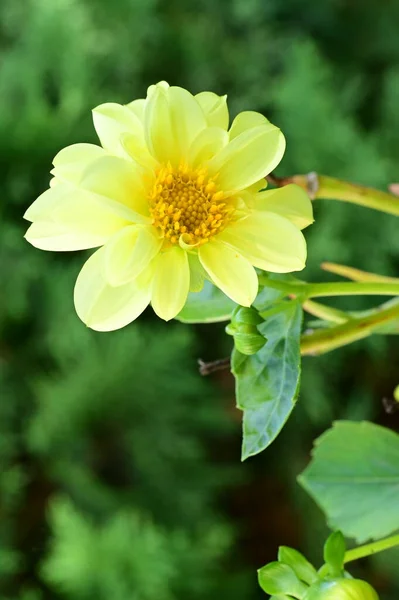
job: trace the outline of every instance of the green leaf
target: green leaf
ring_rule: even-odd
[[[302,318],[302,308],[298,302],[290,301],[279,304],[277,311],[272,308],[265,322],[258,326],[259,330],[269,341],[255,355],[245,356],[234,349],[232,356],[232,371],[236,378],[236,388],[237,406],[244,411],[243,426],[242,460],[258,453],[267,448],[276,437],[287,420],[296,402],[299,388],[300,374],[300,338]]]
[[[189,293],[185,306],[176,318],[180,321],[186,323],[210,323],[230,320],[233,311],[237,305],[231,300],[220,290],[208,281],[204,281],[204,286],[201,292]]]
[[[305,583],[312,584],[317,578],[317,572],[314,566],[297,550],[286,546],[279,546],[278,557],[279,562],[289,565],[294,571],[298,578]]]
[[[340,531],[336,531],[329,536],[324,546],[324,561],[329,567],[330,576],[338,577],[342,575],[344,562],[344,558],[346,550],[346,546],[344,537]]]
[[[260,587],[268,594],[273,595],[288,594],[300,599],[307,588],[302,582],[300,582],[295,573],[289,566],[276,561],[268,564],[258,570],[258,579]]]
[[[316,440],[311,463],[299,477],[299,482],[325,512],[332,528],[340,529],[346,536],[357,538],[359,544],[370,538],[379,538],[388,535],[399,528],[399,435],[383,427],[366,422],[349,422],[341,421],[335,423],[333,427]]]

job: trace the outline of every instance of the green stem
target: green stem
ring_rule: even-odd
[[[350,320],[351,316],[343,311],[334,308],[311,300],[305,300],[302,305],[303,309],[310,314],[320,319],[334,323],[341,324]]]
[[[301,293],[305,293],[306,297],[311,298],[327,296],[365,295],[387,295],[394,296],[399,295],[399,283],[395,282],[391,283],[369,282],[333,282],[329,283],[322,283],[306,284],[304,291],[301,287]]]
[[[395,304],[384,308],[380,307],[365,317],[353,318],[345,323],[332,327],[326,329],[318,330],[310,334],[304,334],[301,339],[301,351],[302,355],[318,355],[359,340],[369,336],[376,329],[388,322],[395,320],[399,318],[399,305]]]
[[[392,215],[399,216],[399,200],[395,195],[372,188],[350,183],[346,181],[314,173],[310,173],[307,175],[297,175],[280,179],[274,178],[273,183],[280,187],[293,182],[306,190],[312,200],[321,199],[331,199],[346,202],[381,211]]]
[[[301,296],[305,298],[328,297],[354,295],[378,295],[399,296],[399,282],[338,282],[316,283],[308,283],[300,281],[280,281],[272,279],[266,274],[259,274],[259,283],[264,286],[279,290],[286,293],[286,295],[292,295]]]
[[[317,176],[318,188],[315,194],[315,198],[333,199],[356,204],[365,207],[379,210],[392,215],[399,216],[399,202],[398,198],[391,194],[376,189],[354,184],[327,176]]]
[[[392,548],[399,545],[399,534],[393,536],[352,549],[347,551],[344,558],[344,563],[346,563],[375,554],[382,551]]]

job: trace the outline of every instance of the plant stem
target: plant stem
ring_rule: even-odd
[[[399,295],[399,282],[395,281],[391,282],[345,282],[309,283],[298,281],[287,281],[285,282],[271,279],[265,274],[259,274],[259,283],[264,286],[283,291],[288,295],[292,294],[307,298],[339,296],[354,295],[384,295],[395,296]]]
[[[327,283],[322,283],[306,284],[305,289],[300,292],[305,293],[306,297],[311,298],[327,296],[365,295],[387,295],[394,296],[399,295],[399,282],[388,283],[374,282],[331,282]]]
[[[339,324],[346,322],[351,319],[351,316],[343,311],[325,305],[311,300],[305,300],[302,305],[303,309],[310,314],[320,319],[334,323]]]
[[[373,282],[398,283],[399,279],[397,278],[381,275],[360,270],[349,266],[328,262],[324,262],[320,265],[322,269],[331,273],[333,273],[354,281]]]
[[[395,304],[386,308],[378,308],[373,312],[365,317],[353,318],[345,323],[333,327],[316,331],[310,334],[304,334],[301,339],[301,355],[315,355],[324,353],[364,338],[372,333],[382,325],[393,320],[399,319],[399,305]]]
[[[347,551],[344,558],[344,563],[346,563],[375,554],[382,551],[392,548],[399,545],[399,534],[393,536],[352,549]]]
[[[361,206],[378,210],[392,215],[399,216],[399,200],[395,195],[372,188],[350,183],[345,181],[311,172],[307,175],[297,175],[290,177],[282,178],[268,177],[268,180],[280,187],[293,182],[306,190],[312,200],[321,199],[331,199],[356,204]]]

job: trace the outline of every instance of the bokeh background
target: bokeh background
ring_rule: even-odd
[[[231,347],[221,325],[192,327],[157,321],[151,311],[124,330],[102,335],[86,329],[73,311],[72,289],[85,254],[53,254],[35,250],[24,239],[23,211],[48,184],[51,159],[64,146],[79,141],[96,142],[89,109],[105,101],[127,102],[144,95],[147,85],[163,79],[196,92],[207,90],[228,94],[232,115],[243,109],[259,110],[284,130],[289,146],[277,175],[316,171],[383,188],[399,178],[399,3],[395,0],[126,0],[0,0],[0,261],[0,598],[7,600],[192,600],[254,600],[265,597],[256,585],[256,569],[276,556],[278,544],[293,545],[318,562],[326,529],[322,514],[294,480],[308,462],[312,441],[337,418],[371,419],[399,430],[399,416],[385,416],[380,399],[391,396],[398,379],[398,345],[394,339],[373,338],[329,355],[304,360],[302,392],[297,410],[275,444],[260,456],[240,464],[240,414],[235,408],[233,379],[226,371],[204,379],[197,372],[197,358],[208,360],[227,356]],[[304,277],[326,279],[318,264],[326,259],[397,276],[399,238],[396,218],[348,205],[321,200],[315,207],[317,223],[307,231],[310,259]],[[370,579],[384,600],[393,600],[399,596],[398,554],[392,552],[358,564],[356,573]],[[370,300],[344,300],[343,307],[370,306]]]

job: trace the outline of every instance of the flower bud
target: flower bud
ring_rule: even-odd
[[[376,591],[366,582],[361,580],[340,578],[341,579],[330,580],[326,580],[313,584],[307,591],[302,600],[379,600]]]
[[[248,355],[252,355],[259,351],[265,344],[267,340],[259,331],[257,327],[263,320],[255,308],[238,307],[233,313],[230,324],[226,328],[226,333],[233,336],[237,350],[243,354]]]

